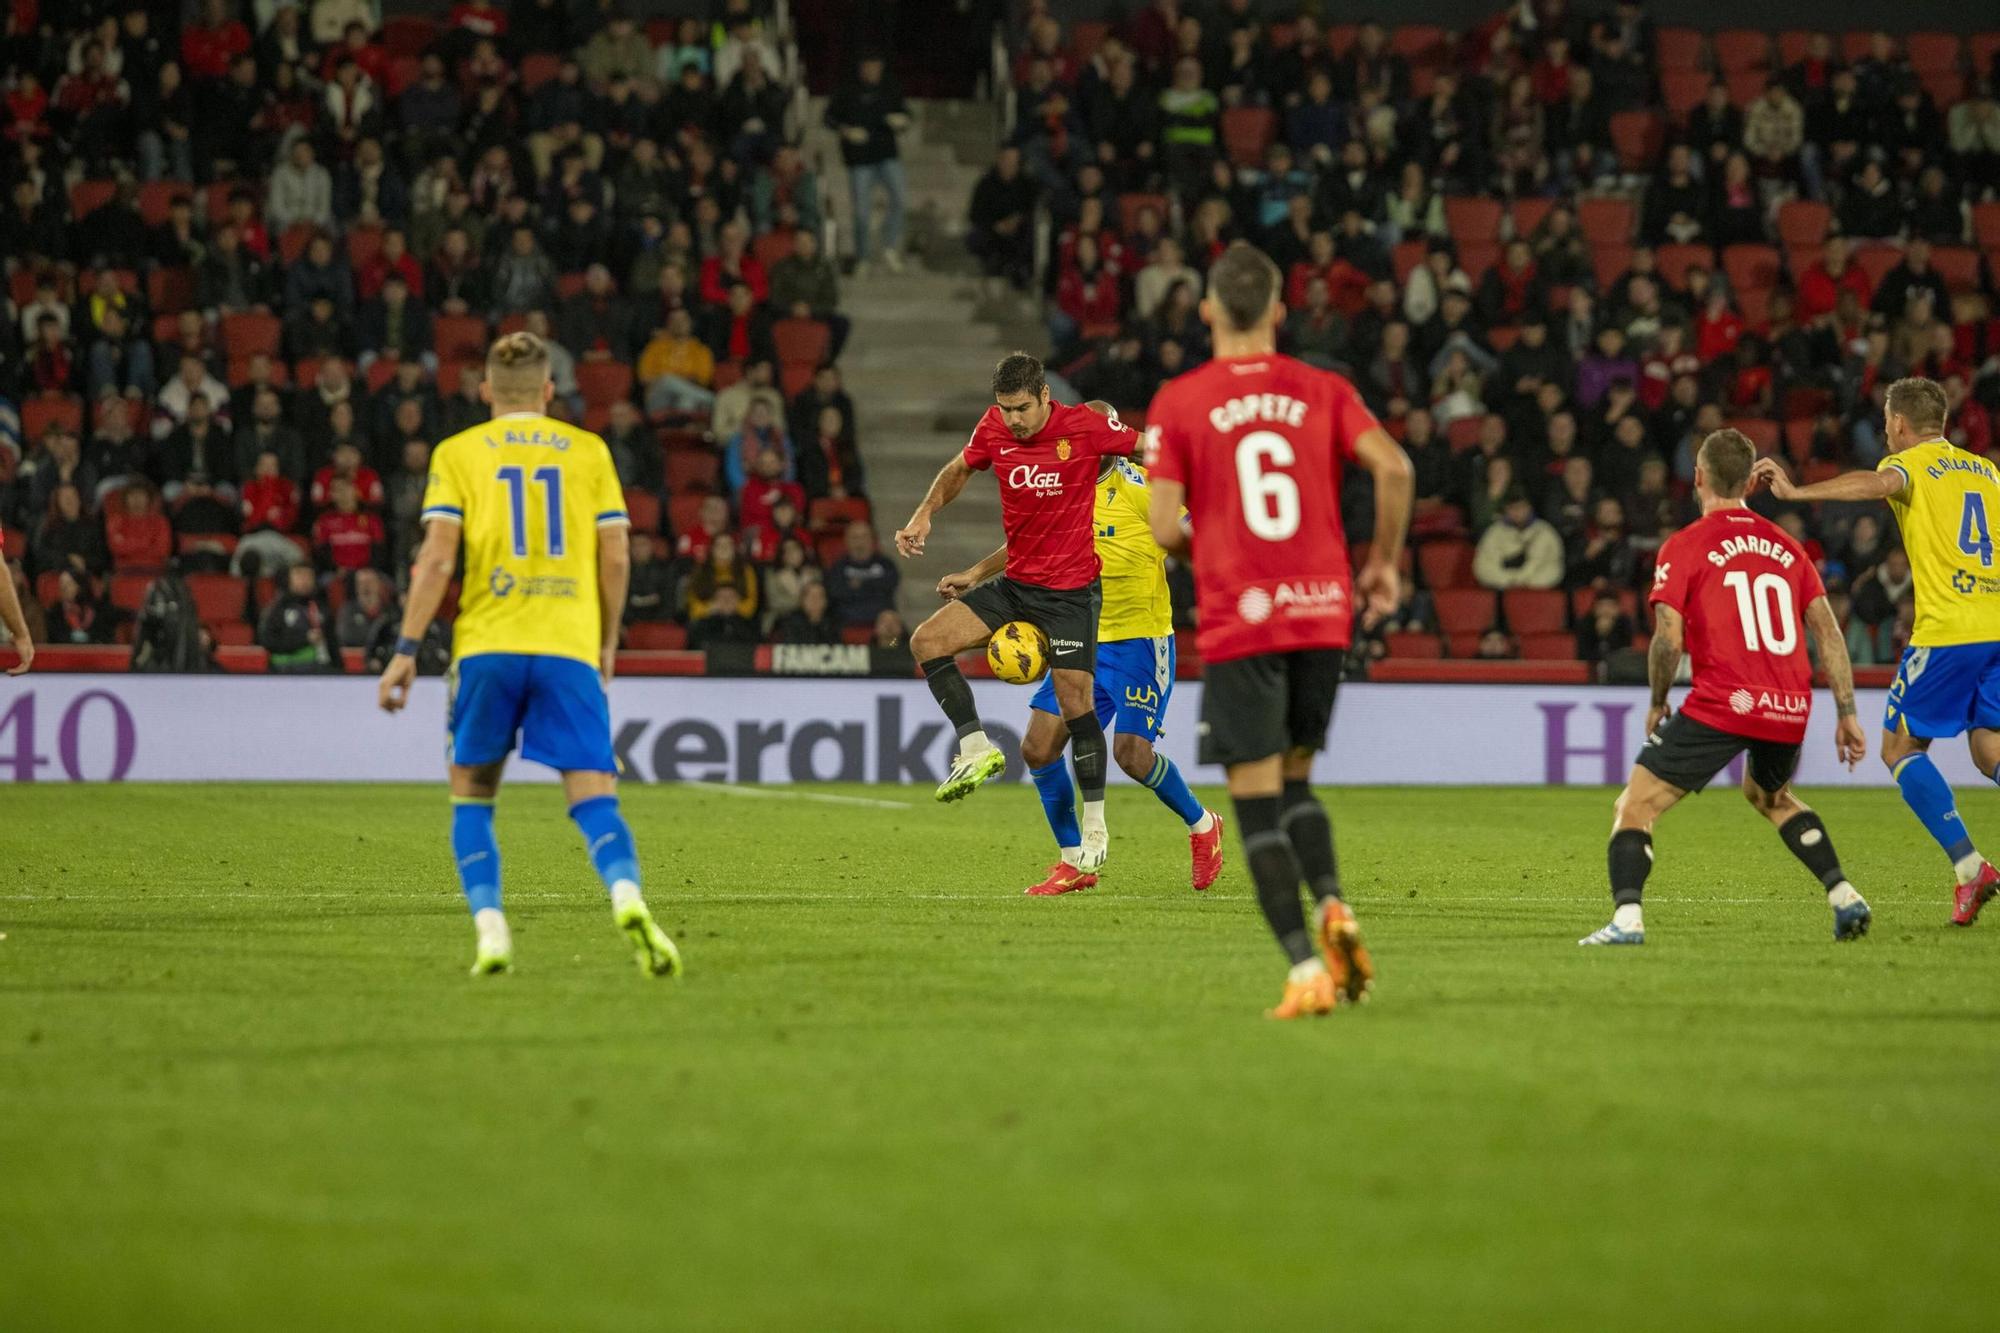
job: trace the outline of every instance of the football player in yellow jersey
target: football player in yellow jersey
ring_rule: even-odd
[[[1873,472],[1855,472],[1808,486],[1793,485],[1775,460],[1761,460],[1754,474],[1769,482],[1778,500],[1887,500],[1901,528],[1915,588],[1916,617],[1911,639],[1890,689],[1881,751],[1907,803],[1954,864],[1954,924],[1969,925],[2000,886],[2000,873],[1978,853],[1956,809],[1952,790],[1926,752],[1932,740],[1966,734],[1972,760],[1983,774],[2000,781],[2000,570],[1995,566],[1994,524],[2000,521],[2000,472],[1985,458],[1956,448],[1944,437],[1948,403],[1943,387],[1928,379],[1908,378],[1894,382],[1885,393],[1885,434],[1889,453]]]
[[[560,771],[570,812],[642,969],[655,976],[679,973],[679,951],[654,921],[641,895],[637,852],[616,795],[616,769],[606,696],[629,577],[629,518],[608,448],[600,437],[544,415],[553,392],[548,346],[524,331],[500,338],[489,351],[482,394],[493,410],[492,421],[449,438],[435,449],[423,504],[424,540],[415,558],[399,643],[379,682],[379,705],[391,714],[403,708],[416,673],[415,654],[441,603],[463,548],[465,579],[454,635],[448,726],[453,851],[478,938],[474,975],[506,972],[512,965],[511,937],[500,903],[500,862],[492,809],[505,763],[519,738],[523,756]]]
[[[1100,468],[1094,511],[1095,543],[1102,565],[1102,597],[1093,690],[1099,724],[1115,728],[1113,758],[1129,776],[1152,790],[1189,827],[1193,888],[1203,891],[1214,883],[1222,868],[1223,822],[1196,799],[1175,763],[1155,750],[1175,678],[1176,646],[1163,552],[1151,534],[1145,469],[1128,458],[1106,456]],[[1043,881],[1024,891],[1032,896],[1050,896],[1095,886],[1098,876],[1081,868],[1082,844],[1074,784],[1062,754],[1068,735],[1051,679],[1045,677],[1031,704],[1033,714],[1022,744],[1022,758],[1036,784],[1061,854]],[[1005,570],[1005,547],[970,569],[943,578],[937,588],[949,600]],[[1109,413],[1108,405],[1092,402],[1091,407]]]

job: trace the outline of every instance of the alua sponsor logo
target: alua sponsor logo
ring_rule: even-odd
[[[1754,712],[1801,716],[1807,715],[1810,708],[1810,696],[1803,694],[1760,691],[1754,694],[1746,688],[1738,688],[1729,695],[1728,705],[1737,715],[1746,715]]]
[[[1295,616],[1310,616],[1336,613],[1346,605],[1347,593],[1336,579],[1282,581],[1270,589],[1257,584],[1245,589],[1239,597],[1237,609],[1240,618],[1248,624],[1258,624],[1279,613]]]

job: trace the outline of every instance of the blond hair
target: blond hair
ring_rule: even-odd
[[[1723,498],[1739,498],[1745,493],[1750,473],[1757,456],[1755,445],[1744,433],[1732,428],[1724,428],[1711,433],[1700,446],[1697,461],[1705,474],[1711,491]]]
[[[1945,429],[1948,412],[1948,399],[1941,385],[1927,378],[1909,377],[1894,381],[1887,390],[1885,400],[1888,413],[1903,416],[1918,435],[1941,436]]]
[[[550,359],[547,343],[539,336],[525,330],[501,336],[492,345],[487,356],[486,373],[492,399],[512,403],[532,400],[539,407],[550,372]]]

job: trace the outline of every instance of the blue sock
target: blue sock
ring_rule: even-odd
[[[453,798],[451,839],[452,847],[463,892],[472,912],[500,908],[501,876],[500,851],[494,831],[494,808],[491,800]]]
[[[1143,784],[1153,790],[1162,802],[1190,827],[1199,822],[1206,810],[1189,788],[1177,766],[1164,755],[1156,755],[1155,764]]]
[[[1892,771],[1906,803],[1954,864],[1974,853],[1974,847],[1962,824],[1951,788],[1926,753],[1918,753],[1901,760]]]
[[[1067,763],[1061,756],[1046,767],[1030,771],[1039,793],[1048,822],[1060,848],[1072,848],[1081,846],[1081,834],[1076,805],[1075,790]]]
[[[620,811],[619,800],[614,794],[585,799],[571,807],[570,816],[582,832],[593,865],[608,890],[621,881],[628,881],[636,886],[641,882],[633,836]]]

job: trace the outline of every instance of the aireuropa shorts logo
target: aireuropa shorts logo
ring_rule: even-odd
[[[1056,639],[1051,639],[1051,651],[1056,655],[1066,655],[1081,651],[1084,646],[1082,642]]]

